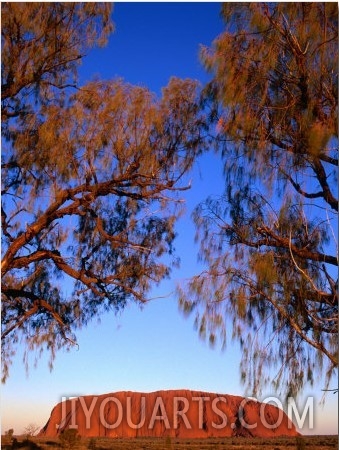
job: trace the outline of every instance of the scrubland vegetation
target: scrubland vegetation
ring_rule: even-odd
[[[81,438],[68,440],[33,437],[27,438],[22,436],[15,438],[10,442],[6,436],[2,436],[2,442],[1,449],[8,450],[16,449],[43,450],[49,450],[69,448],[80,450],[104,450],[108,449],[121,450],[165,450],[169,449],[174,450],[222,450],[226,449],[245,450],[251,449],[276,450],[290,449],[305,450],[325,450],[337,448],[338,440],[338,436],[311,436],[268,438],[219,438],[197,439],[178,439],[166,437],[162,438],[117,439],[111,438]]]

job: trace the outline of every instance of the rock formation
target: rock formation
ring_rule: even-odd
[[[172,390],[148,393],[128,392],[119,392],[106,394],[98,396],[85,396],[66,400],[56,405],[52,411],[49,421],[41,431],[39,436],[55,437],[68,428],[76,428],[80,436],[95,437],[101,436],[122,438],[151,437],[162,437],[166,436],[182,438],[194,438],[240,436],[266,437],[281,436],[297,436],[298,434],[293,424],[282,410],[275,406],[236,396],[185,390]]]

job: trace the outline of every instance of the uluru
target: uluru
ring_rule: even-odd
[[[230,395],[188,390],[163,390],[149,393],[124,391],[99,395],[88,395],[80,397],[66,399],[55,406],[47,423],[40,432],[40,436],[55,437],[68,428],[75,428],[82,437],[108,437],[123,438],[156,437],[198,438],[240,436],[258,437],[299,436],[294,425],[283,411],[276,406],[266,403],[261,403],[253,399]]]

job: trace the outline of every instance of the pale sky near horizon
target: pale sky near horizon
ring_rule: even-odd
[[[1,401],[2,419],[2,433],[12,427],[18,435],[30,422],[44,427],[52,409],[62,397],[92,394],[101,394],[123,390],[148,392],[165,389],[187,389],[228,394],[243,395],[245,390],[240,383],[239,358],[239,344],[230,342],[226,350],[213,349],[200,340],[193,324],[193,318],[185,318],[180,314],[175,298],[172,293],[178,280],[191,276],[197,272],[197,245],[193,243],[195,230],[189,215],[200,200],[212,194],[221,194],[223,189],[222,168],[216,156],[209,154],[201,158],[192,175],[192,189],[186,193],[187,217],[179,221],[178,227],[179,235],[174,245],[181,260],[181,269],[174,271],[171,279],[164,282],[152,292],[152,296],[165,297],[149,302],[142,311],[135,305],[130,305],[118,317],[113,314],[102,316],[100,324],[94,322],[79,332],[79,349],[57,354],[52,373],[47,366],[47,358],[42,358],[35,369],[32,364],[27,377],[22,360],[22,354],[18,353],[10,370],[10,377],[2,389]],[[196,78],[205,82],[207,76],[198,59],[199,44],[209,44],[222,30],[219,3],[118,3],[114,5],[113,17],[115,30],[106,48],[92,50],[80,68],[81,82],[87,82],[96,74],[106,79],[120,76],[132,84],[142,84],[159,93],[162,86],[166,85],[171,76]],[[302,395],[302,403],[309,396],[314,396],[314,429],[309,431],[306,427],[300,431],[305,434],[338,434],[338,396],[330,392],[325,394],[325,405],[320,405],[324,380],[319,380],[312,389],[308,385]],[[266,392],[266,396],[273,396],[273,392]],[[335,378],[332,385],[338,385]]]

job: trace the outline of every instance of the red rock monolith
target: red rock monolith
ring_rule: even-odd
[[[39,436],[55,437],[68,428],[76,428],[80,436],[93,437],[114,437],[121,438],[156,437],[199,438],[237,436],[260,437],[295,436],[299,434],[296,430],[294,425],[283,411],[272,404],[262,403],[244,397],[187,390],[170,390],[145,393],[123,391],[96,396],[90,395],[66,400],[56,405],[53,409],[49,420],[41,431]]]

